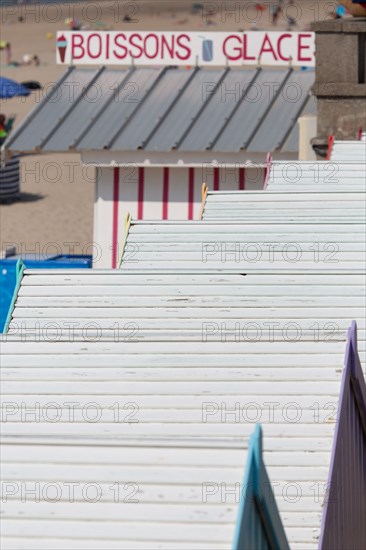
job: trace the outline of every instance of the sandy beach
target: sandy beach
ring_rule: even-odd
[[[6,66],[5,53],[1,52],[1,75],[18,81],[37,80],[44,87],[43,91],[32,93],[28,98],[16,98],[1,102],[1,112],[5,114],[16,113],[16,127],[40,100],[45,90],[49,89],[64,71],[64,67],[55,64],[55,35],[58,30],[68,29],[65,20],[70,17],[79,21],[83,28],[95,29],[156,30],[230,30],[234,31],[251,29],[257,13],[254,2],[210,2],[210,13],[207,6],[192,14],[192,1],[171,2],[117,2],[42,4],[23,3],[1,8],[2,28],[2,39],[11,43],[12,59],[20,63],[24,55],[39,55],[40,65]],[[19,250],[43,250],[48,242],[59,243],[59,250],[70,253],[68,242],[75,242],[74,253],[83,252],[92,239],[94,188],[92,177],[86,177],[81,168],[79,155],[60,154],[27,157],[23,159],[21,201],[0,205],[1,250],[9,243],[17,244]],[[293,30],[309,29],[313,20],[329,18],[336,3],[322,2],[316,3],[303,0],[288,7],[286,13],[295,18],[297,23]],[[265,9],[256,24],[258,29],[282,30],[287,28],[288,24],[284,17],[280,18],[275,28],[270,22],[270,2],[264,2]],[[70,181],[70,163],[77,163],[74,181]],[[131,22],[123,21],[127,14]]]

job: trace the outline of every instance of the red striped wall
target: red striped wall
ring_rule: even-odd
[[[101,176],[97,185],[96,220],[94,231],[95,237],[101,244],[104,260],[96,267],[116,267],[119,260],[118,243],[122,241],[124,228],[123,224],[125,216],[129,211],[133,219],[180,220],[191,220],[198,219],[201,205],[201,190],[203,181],[207,184],[209,189],[218,190],[229,190],[262,189],[265,170],[259,171],[242,167],[235,169],[231,168],[224,172],[224,168],[217,167],[171,168],[167,167],[155,168],[134,166],[132,164],[111,169],[107,168],[100,168]]]

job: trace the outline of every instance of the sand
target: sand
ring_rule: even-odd
[[[43,4],[17,4],[1,9],[2,39],[11,42],[13,59],[20,62],[24,54],[38,55],[41,61],[40,66],[9,67],[5,65],[5,54],[1,51],[1,75],[18,81],[37,80],[46,88],[58,79],[65,69],[55,64],[55,35],[57,31],[67,29],[64,19],[71,16],[90,28],[137,30],[230,30],[251,29],[254,13],[254,2],[209,2],[217,13],[207,17],[206,13],[191,14],[191,1],[151,1],[140,2],[113,2],[109,1],[51,5]],[[80,165],[75,171],[75,181],[69,182],[69,170],[66,163],[75,162],[80,163],[79,155],[62,154],[27,157],[23,160],[21,201],[0,205],[0,251],[4,249],[6,243],[16,243],[19,250],[58,252],[70,253],[70,242],[75,242],[74,253],[88,252],[88,244],[92,242],[93,206],[95,190],[93,182],[84,178]],[[298,18],[296,30],[309,29],[310,23],[316,19],[329,18],[329,12],[337,4],[324,1],[318,3],[308,0],[301,0],[287,12]],[[1,112],[5,114],[17,113],[16,126],[41,98],[38,92],[26,98],[16,98],[2,102]],[[258,22],[258,29],[284,30],[288,25],[282,17],[274,28],[269,21],[269,7],[273,2],[262,2],[267,8]],[[128,23],[122,21],[127,12],[135,21]],[[60,246],[48,247],[46,243],[56,243]],[[57,163],[59,169],[52,170],[52,163]],[[24,22],[18,22],[19,15],[23,16]],[[235,10],[233,16],[228,12]]]

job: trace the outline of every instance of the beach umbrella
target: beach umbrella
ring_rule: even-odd
[[[18,96],[27,96],[31,93],[29,89],[22,85],[12,80],[8,79],[4,77],[0,77],[0,99],[7,99]]]

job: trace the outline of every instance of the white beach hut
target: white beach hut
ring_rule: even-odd
[[[267,167],[266,155],[270,150],[277,159],[297,159],[299,144],[298,117],[316,111],[315,101],[309,94],[314,78],[313,70],[254,68],[201,68],[153,67],[121,69],[71,67],[24,122],[14,132],[5,145],[8,153],[47,153],[67,151],[80,152],[83,164],[97,167],[94,225],[94,241],[101,252],[95,267],[117,267],[119,242],[123,233],[123,218],[128,211],[136,219],[196,220],[200,213],[202,181],[212,189],[262,189]]]

